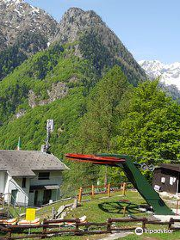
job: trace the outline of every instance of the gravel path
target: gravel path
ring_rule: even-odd
[[[130,234],[133,234],[133,232],[120,232],[122,233],[117,233],[111,234],[108,236],[104,238],[98,239],[101,240],[114,240],[125,237],[126,236]]]

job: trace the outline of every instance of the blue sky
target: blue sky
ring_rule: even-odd
[[[24,0],[34,6],[37,6],[45,10],[59,21],[66,10],[71,7],[79,7],[85,10],[94,10],[117,35],[128,49],[134,56],[136,60],[152,60],[156,59],[166,63],[170,63],[180,61],[180,0],[107,0]]]

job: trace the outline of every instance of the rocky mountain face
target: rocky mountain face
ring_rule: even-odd
[[[102,26],[105,26],[105,24],[97,14],[93,11],[83,11],[82,9],[76,8],[70,8],[64,15],[58,26],[58,32],[54,40],[55,41],[60,41],[65,43],[68,42],[73,42],[79,39],[80,36],[84,31],[88,31],[88,29],[94,27],[95,29],[98,25]]]
[[[0,51],[1,51],[8,47],[13,45],[17,40],[17,38],[25,32],[33,32],[37,33],[37,32],[45,36],[49,42],[54,36],[56,31],[57,23],[53,18],[44,11],[38,8],[32,6],[22,0],[1,0],[0,3],[0,37],[1,41],[0,46]]]
[[[111,31],[97,14],[93,11],[84,11],[78,8],[70,8],[64,15],[59,25],[54,19],[41,9],[34,7],[22,0],[0,0],[0,16],[1,14],[0,24],[0,81],[11,72],[25,60],[37,52],[46,49],[51,43],[54,44],[60,43],[61,44],[71,43],[71,47],[74,51],[74,55],[87,60],[91,61],[96,72],[100,75],[104,74],[104,70],[115,65],[115,64],[119,65],[132,84],[136,86],[139,79],[145,79],[146,75],[144,71],[134,59],[132,55],[125,47],[115,34]]]
[[[52,17],[42,10],[34,7],[30,5],[22,0],[1,0],[0,3],[0,61],[0,80],[1,80],[10,73],[18,66],[22,63],[29,57],[36,53],[45,49],[49,46],[49,42],[52,40],[55,35],[56,31],[57,23]]]
[[[84,11],[78,8],[70,8],[64,15],[59,24],[45,12],[28,4],[23,0],[2,0],[0,3],[0,13],[2,17],[0,20],[0,35],[1,41],[0,64],[0,124],[8,122],[13,115],[21,116],[28,112],[29,108],[34,109],[39,106],[44,106],[65,98],[69,96],[74,88],[78,93],[82,87],[85,88],[83,95],[88,95],[91,90],[100,80],[106,73],[116,65],[120,67],[127,79],[132,85],[136,86],[139,81],[146,79],[146,75],[144,71],[135,60],[132,55],[114,33],[106,25],[98,15],[93,11]]]
[[[125,47],[116,35],[108,27],[97,14],[93,11],[84,11],[78,8],[70,8],[64,15],[58,26],[58,33],[52,42],[69,43],[77,42],[74,48],[74,52],[77,56],[86,58],[91,60],[95,66],[99,73],[102,73],[102,69],[107,67],[111,67],[115,64],[120,65],[123,71],[129,79],[146,79],[146,74],[135,60],[132,55]],[[132,80],[133,85],[138,82]]]
[[[41,9],[34,7],[22,0],[0,0],[0,13],[1,17],[0,22],[0,52],[2,53],[0,57],[0,80],[12,71],[16,67],[22,63],[25,59],[39,51],[46,49],[51,43],[56,44],[57,42],[61,44],[69,43],[73,43],[74,55],[90,60],[99,75],[102,75],[104,70],[115,65],[116,64],[120,66],[125,74],[133,85],[136,85],[139,79],[146,79],[146,74],[134,59],[132,55],[125,47],[115,34],[111,31],[97,14],[93,11],[84,11],[78,8],[70,8],[64,15],[59,25],[54,19]],[[8,64],[6,64],[8,58]]]
[[[160,77],[160,81],[166,85],[168,86],[172,85],[174,86],[173,88],[177,87],[176,88],[180,91],[180,62],[176,62],[171,64],[164,64],[161,62],[156,60],[152,61],[141,60],[143,61],[139,61],[140,66],[146,71],[147,75],[148,75],[153,79]]]

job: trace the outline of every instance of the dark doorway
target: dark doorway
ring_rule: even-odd
[[[178,189],[178,193],[180,193],[180,181],[178,180],[177,179]]]
[[[18,190],[12,190],[11,195],[11,204],[14,206],[16,203],[17,194]]]
[[[38,191],[36,189],[34,199],[34,205],[37,206],[38,200]]]
[[[49,202],[51,198],[51,190],[44,190],[43,203],[44,204],[50,203]]]

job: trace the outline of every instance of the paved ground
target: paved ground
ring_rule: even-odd
[[[125,237],[126,236],[130,234],[133,234],[133,232],[120,232],[122,233],[117,233],[111,234],[108,236],[104,238],[98,239],[101,240],[114,240]]]
[[[164,221],[168,222],[170,219],[171,218],[180,220],[180,216],[178,215],[154,215],[154,217],[162,221]]]

